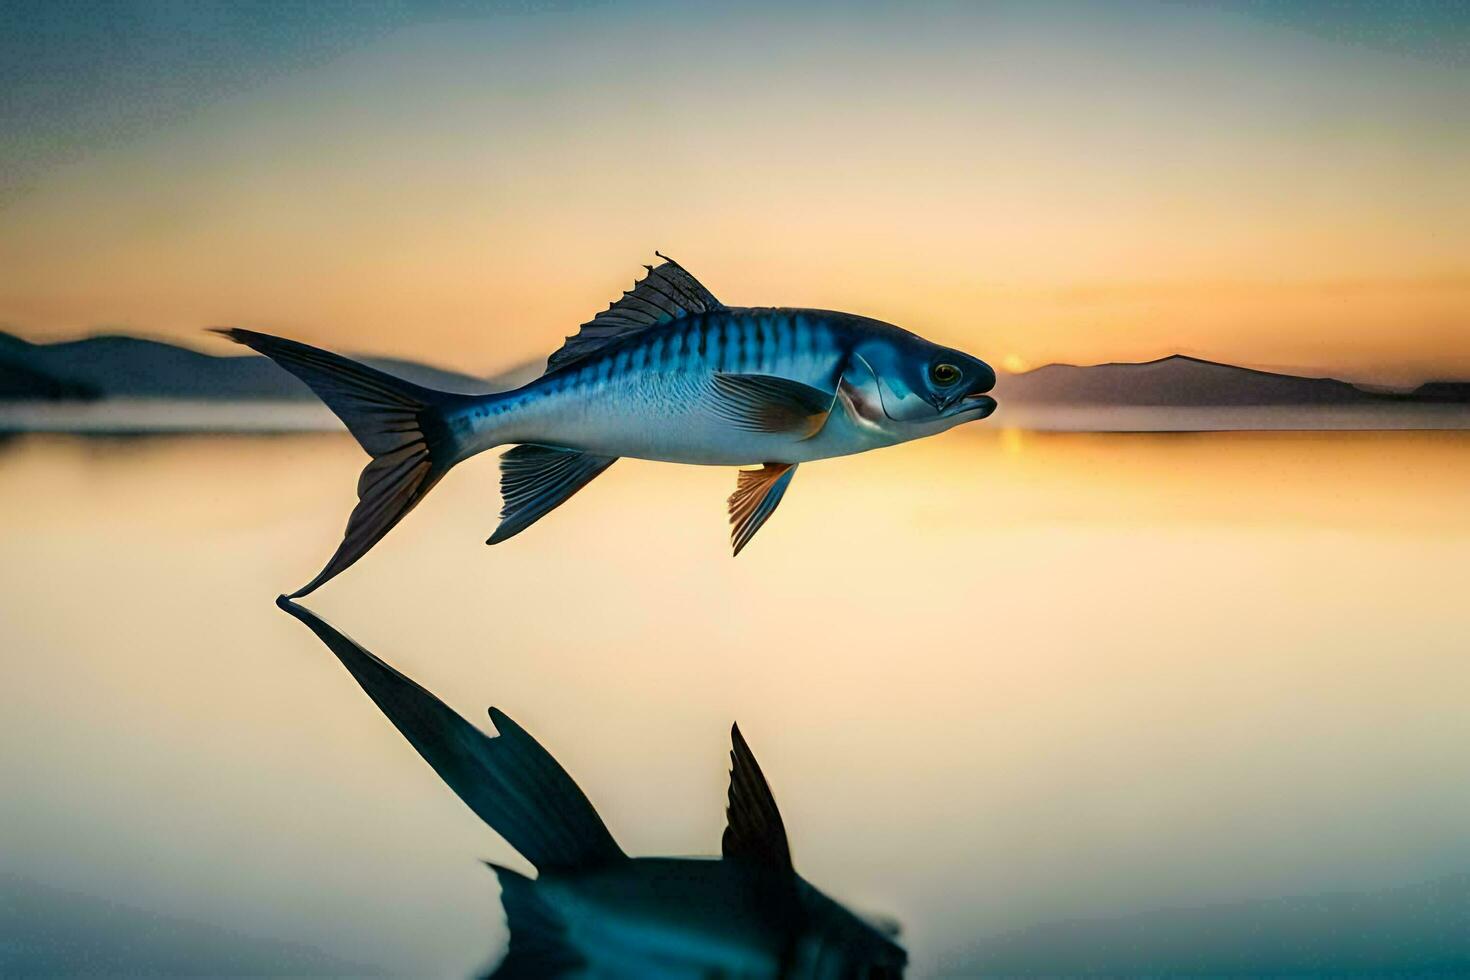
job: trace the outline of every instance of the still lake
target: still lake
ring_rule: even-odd
[[[1046,434],[974,427],[906,447],[803,466],[779,512],[737,561],[729,558],[724,511],[733,471],[623,461],[538,526],[494,549],[484,546],[500,508],[492,459],[465,464],[360,564],[303,602],[476,721],[494,703],[530,730],[576,778],[630,854],[716,854],[722,829],[730,722],[738,719],[782,806],[798,870],[837,899],[901,920],[916,975],[973,971],[989,938],[1038,923],[1332,891],[1387,889],[1470,871],[1470,597],[1470,432]],[[477,859],[526,866],[449,792],[313,637],[271,603],[312,576],[337,544],[363,458],[345,434],[117,439],[18,436],[0,448],[0,874],[401,973],[463,975],[494,960],[504,936],[493,877]]]

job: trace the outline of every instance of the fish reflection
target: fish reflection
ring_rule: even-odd
[[[795,872],[782,819],[768,785],[737,726],[733,728],[727,819],[720,858],[629,858],[572,779],[530,735],[493,706],[489,713],[498,735],[488,737],[424,689],[302,607],[281,596],[277,605],[307,625],[332,650],[369,696],[452,790],[538,870],[535,880],[494,864],[511,939],[507,954],[490,976],[499,980],[534,977],[673,977],[810,978],[814,980],[885,980],[902,976],[907,953],[891,939],[897,928],[867,921],[822,893]]]

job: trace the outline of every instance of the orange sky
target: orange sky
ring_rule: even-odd
[[[1069,15],[1026,8],[929,7],[921,17],[883,8],[848,17],[767,9],[759,17],[705,8],[674,18],[618,8],[409,26],[211,99],[194,109],[45,168],[0,201],[0,322],[33,339],[119,328],[199,342],[206,325],[245,325],[350,350],[392,353],[484,373],[544,354],[627,285],[656,247],[677,257],[728,304],[829,306],[879,316],[1014,368],[1053,361],[1135,360],[1175,352],[1387,382],[1470,375],[1470,65],[1352,44],[1200,7],[1136,4]]]

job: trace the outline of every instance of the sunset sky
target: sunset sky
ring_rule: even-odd
[[[1016,370],[1052,361],[1140,360],[1172,352],[1391,383],[1470,374],[1470,28],[1446,4],[1217,3],[840,5],[545,4],[222,5],[206,3],[5,4],[0,28],[0,325],[39,340],[117,328],[214,346],[200,331],[216,323],[249,326],[343,349],[389,353],[485,373],[543,355],[618,293],[658,248],[678,258],[728,304],[830,306],[888,319]]]
[[[0,0],[0,329],[40,342],[122,331],[242,355],[205,328],[230,325],[488,376],[542,359],[635,280],[657,249],[678,259],[727,304],[835,307],[888,320],[1011,370],[1184,355],[1373,384],[1470,379],[1470,7],[1465,0],[1128,0],[918,3],[657,0]],[[1179,970],[1262,975],[1353,967],[1405,975],[1470,960],[1449,911],[1470,891],[1470,608],[1463,585],[1470,542],[1470,442],[1462,405],[1185,409],[1005,405],[1000,414],[934,438],[805,465],[771,524],[733,561],[726,509],[736,470],[625,459],[523,536],[486,548],[501,500],[491,454],[464,463],[361,561],[307,604],[484,728],[493,703],[533,732],[578,781],[629,855],[716,855],[726,820],[730,723],[738,720],[776,794],[801,875],[856,911],[899,922],[916,978],[993,972],[995,945],[1054,923],[1104,923],[1110,941],[1071,961],[1110,971],[1106,954],[1148,957],[1133,922],[1154,922]],[[495,879],[481,859],[532,869],[448,789],[314,637],[272,605],[338,547],[365,457],[322,405],[13,404],[0,423],[43,428],[0,440],[0,716],[0,956],[65,956],[74,970],[248,971],[229,951],[247,939],[279,970],[308,952],[405,976],[483,975],[505,944]],[[1312,425],[1320,431],[1057,432],[1035,422],[1081,426]],[[1328,431],[1369,420],[1458,431]],[[1293,933],[1281,907],[1311,910],[1323,929]],[[1254,925],[1241,947],[1195,922]],[[1461,953],[1423,968],[1435,929]],[[148,427],[148,438],[87,438],[116,424]]]

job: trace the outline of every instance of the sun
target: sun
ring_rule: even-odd
[[[1025,372],[1028,368],[1027,362],[1020,356],[1013,353],[1005,355],[1002,360],[1002,365],[1007,372],[1014,374]]]

